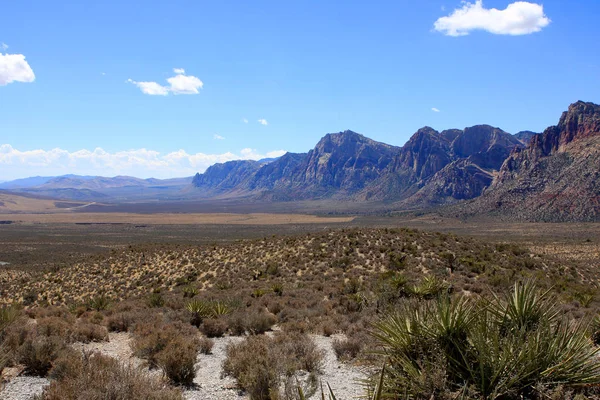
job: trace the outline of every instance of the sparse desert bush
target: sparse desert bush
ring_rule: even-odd
[[[136,325],[132,333],[133,339],[131,344],[134,354],[139,357],[148,361],[150,367],[157,367],[156,355],[166,348],[169,343],[173,341],[181,335],[190,336],[189,331],[180,332],[180,328],[183,328],[183,324],[168,324],[158,318],[147,322],[141,322]]]
[[[68,358],[63,358],[59,363],[61,371],[56,373],[56,379],[49,386],[44,389],[43,393],[34,399],[38,400],[69,400],[92,399],[117,399],[140,400],[184,400],[181,391],[164,385],[162,382],[143,374],[138,370],[130,366],[122,365],[118,360],[97,354],[72,355]]]
[[[214,341],[209,338],[203,337],[198,341],[199,347],[199,351],[203,354],[207,355],[212,353],[212,349],[214,345]]]
[[[93,342],[100,342],[108,340],[108,332],[106,328],[102,326],[95,324],[83,321],[78,321],[75,326],[71,338],[73,341],[86,343]]]
[[[106,321],[107,329],[111,332],[127,332],[131,326],[132,327],[135,322],[137,318],[135,313],[130,311],[124,312],[119,312],[107,317]]]
[[[204,320],[200,328],[200,329],[206,336],[210,338],[221,337],[226,333],[228,326],[226,322],[220,319],[214,318],[209,318]]]
[[[234,377],[237,381],[239,386],[248,392],[252,400],[270,400],[279,398],[279,388],[284,378],[291,378],[301,369],[314,375],[320,371],[323,355],[308,336],[297,333],[276,333],[273,338],[262,335],[251,336],[239,343],[230,345],[227,349],[227,357],[223,365],[223,374]]]
[[[333,339],[332,346],[338,360],[342,360],[344,361],[351,360],[357,357],[363,347],[360,341],[352,338],[345,338],[343,339]]]
[[[223,374],[231,376],[235,378],[241,388],[248,392],[251,400],[271,400],[277,398],[271,394],[277,392],[280,381],[280,373],[277,366],[278,364],[277,356],[272,350],[271,344],[272,340],[265,336],[251,336],[241,343],[234,345],[230,345],[227,349],[227,357],[223,365]]]
[[[58,358],[60,352],[66,348],[66,343],[61,337],[53,336],[46,336],[40,335],[27,338],[23,344],[18,348],[16,356],[17,362],[24,365],[26,373],[39,376],[45,376],[52,366],[54,361]]]
[[[68,321],[58,317],[51,316],[49,317],[44,317],[37,320],[36,330],[39,335],[49,336],[56,336],[64,338],[69,341],[73,330],[73,325],[75,322],[74,317],[72,320]]]
[[[176,337],[168,343],[164,349],[157,353],[156,357],[157,363],[163,371],[166,376],[173,384],[192,385],[196,374],[195,364],[196,360],[196,356],[199,346],[198,340],[190,338],[180,337]]]
[[[277,317],[270,313],[262,309],[255,309],[248,312],[246,319],[246,327],[249,333],[256,335],[262,334],[270,330],[277,321]]]

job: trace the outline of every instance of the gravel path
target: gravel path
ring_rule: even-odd
[[[338,399],[348,400],[357,398],[364,394],[363,389],[359,381],[365,378],[366,374],[362,369],[346,363],[341,363],[338,361],[332,346],[332,342],[337,338],[342,339],[344,335],[336,335],[329,337],[311,335],[311,337],[319,348],[324,351],[323,368],[323,374],[319,377],[325,387],[328,382]],[[318,391],[308,399],[316,399],[320,398],[320,391]]]
[[[231,343],[236,343],[244,339],[240,337],[226,337],[215,339],[212,354],[208,355],[199,354],[197,358],[197,374],[195,380],[196,388],[184,391],[184,397],[188,400],[247,400],[248,396],[236,389],[236,383],[234,379],[229,377],[221,378],[222,363],[225,359],[227,346]],[[310,336],[324,353],[323,368],[323,374],[319,377],[323,384],[329,383],[339,399],[348,400],[360,397],[363,393],[359,380],[365,377],[364,371],[352,365],[338,362],[332,347],[333,340],[342,336],[325,337],[314,335]],[[130,346],[130,336],[126,333],[110,333],[108,342],[83,344],[79,343],[72,346],[77,349],[98,352],[136,366],[143,366],[143,360],[133,356]],[[0,400],[30,400],[36,394],[40,394],[49,381],[44,378],[20,376],[11,379],[0,393]],[[319,399],[320,391],[308,399],[315,400]],[[161,374],[156,369],[150,374]]]
[[[248,397],[236,389],[236,383],[235,379],[228,377],[221,379],[221,374],[222,364],[226,356],[226,347],[231,343],[236,343],[244,339],[240,337],[225,337],[223,338],[213,339],[214,343],[212,354],[208,355],[199,354],[197,361],[197,374],[194,383],[198,386],[193,390],[187,390],[184,394],[186,399],[191,400],[234,400],[247,399]]]
[[[12,378],[6,385],[0,393],[0,399],[5,400],[31,400],[34,396],[42,393],[44,387],[50,383],[48,379],[44,378],[25,376],[17,376],[19,377]]]

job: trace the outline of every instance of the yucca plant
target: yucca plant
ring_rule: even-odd
[[[110,298],[103,294],[89,300],[88,303],[88,308],[97,311],[101,311],[105,310],[109,307],[111,302]]]
[[[534,329],[541,323],[552,323],[558,315],[558,311],[553,302],[550,296],[550,290],[542,291],[538,290],[532,280],[523,283],[519,282],[515,283],[511,294],[506,296],[503,301],[496,297],[490,304],[490,309],[500,321],[501,326],[504,331],[511,330],[515,331],[524,330],[528,331]]]
[[[415,297],[428,300],[433,299],[439,296],[447,293],[449,287],[447,283],[433,275],[430,275],[423,278],[419,285],[414,285],[408,288],[409,294]]]
[[[211,316],[212,312],[209,306],[205,301],[194,299],[186,304],[186,309],[191,315],[190,323],[198,328],[202,323],[203,319]]]
[[[19,309],[15,306],[4,306],[0,308],[0,340],[2,340],[3,334],[6,328],[12,324],[18,317],[20,313]]]
[[[547,292],[537,290],[532,282],[515,285],[512,293],[504,299],[496,297],[490,302],[475,301],[471,298],[441,298],[434,302],[410,303],[396,313],[384,318],[375,325],[372,333],[383,349],[383,353],[389,360],[382,384],[384,396],[414,398],[438,397],[438,393],[470,393],[471,398],[490,399],[512,399],[529,398],[540,388],[552,389],[561,386],[575,390],[586,385],[600,384],[600,366],[599,349],[595,347],[584,324],[573,324],[558,318]],[[443,386],[431,384],[437,379]]]
[[[186,286],[183,290],[184,299],[185,298],[192,298],[199,294],[199,290],[197,287],[193,286],[189,285],[191,286]]]
[[[211,316],[216,317],[229,314],[232,312],[232,308],[226,303],[222,301],[215,301],[209,304],[209,308],[211,315]]]

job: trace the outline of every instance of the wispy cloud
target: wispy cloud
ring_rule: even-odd
[[[13,82],[22,82],[27,83],[35,81],[35,74],[23,54],[2,54],[0,51],[0,86],[4,86]],[[8,50],[8,45],[2,43],[0,47],[4,51]]]
[[[248,119],[244,118],[242,120],[243,123],[248,124],[249,123]]]
[[[431,110],[434,112],[438,113],[441,111],[437,108],[433,107]]]
[[[72,173],[86,175],[100,175],[104,176],[127,175],[145,178],[150,177],[164,178],[182,176],[190,176],[198,172],[203,172],[212,164],[241,159],[252,159],[256,160],[282,156],[286,151],[279,150],[262,153],[254,149],[246,148],[239,151],[239,153],[228,152],[220,154],[211,154],[201,153],[189,154],[184,149],[166,154],[144,148],[110,153],[100,148],[92,150],[82,150],[71,152],[58,148],[50,150],[34,150],[20,151],[7,144],[0,145],[0,179],[4,180],[43,174],[48,176]]]
[[[145,82],[141,82],[135,81],[131,79],[128,79],[127,82],[131,83],[139,87],[141,91],[145,94],[150,95],[157,95],[166,96],[169,92],[169,88],[161,85],[156,82],[150,82],[152,81]]]
[[[268,121],[265,119],[259,119],[258,122],[259,123],[262,125],[266,125],[264,126],[268,125]]]
[[[165,86],[153,81],[136,81],[132,79],[128,79],[127,82],[131,83],[139,87],[144,94],[151,95],[158,95],[165,96],[171,93],[176,95],[187,94],[198,94],[200,89],[203,87],[203,82],[197,77],[190,75],[185,75],[185,70],[181,68],[176,68],[172,70],[176,75],[167,79],[169,85]]]
[[[517,1],[510,4],[503,11],[494,8],[486,9],[483,4],[483,0],[476,0],[475,4],[464,0],[462,7],[454,10],[450,15],[438,19],[434,24],[434,29],[449,36],[464,36],[475,30],[481,30],[500,35],[524,35],[538,32],[550,24],[551,20],[544,14],[543,5],[524,1]]]
[[[213,139],[218,140],[223,140],[226,138],[218,134],[214,134],[213,137]]]

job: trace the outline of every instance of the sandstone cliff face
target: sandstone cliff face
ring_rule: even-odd
[[[490,187],[481,198],[462,208],[471,213],[487,213],[498,214],[510,219],[521,220],[552,221],[586,221],[597,220],[600,216],[600,106],[590,103],[578,102],[571,105],[561,117],[558,125],[548,128],[541,134],[534,136],[527,148],[514,150],[504,163]]]
[[[367,188],[365,199],[373,199],[396,200],[401,208],[419,208],[454,202],[479,196],[491,183],[494,175],[514,148],[523,146],[518,139],[500,129],[485,125],[479,125],[461,130],[451,130],[439,132],[427,127],[420,130],[406,143],[391,165],[387,174]]]
[[[323,188],[338,190],[339,189],[352,193],[362,188],[369,183],[380,176],[393,159],[394,154],[398,152],[399,148],[372,140],[352,131],[346,131],[336,134],[329,134],[319,141],[315,148],[308,153],[306,161],[302,166],[296,178],[298,184],[308,187],[315,186]]]
[[[193,179],[191,184],[194,188],[201,189],[197,191],[202,197],[208,197],[218,195],[233,190],[245,187],[246,182],[252,178],[256,172],[260,169],[263,164],[256,161],[246,160],[237,160],[228,162],[215,164],[207,169],[204,174],[196,174]]]

